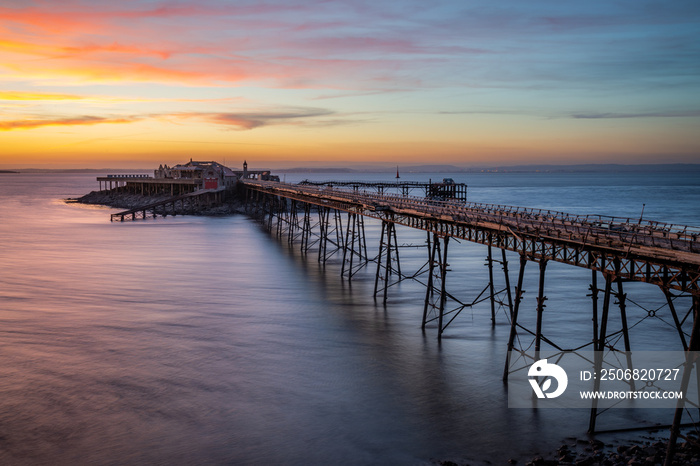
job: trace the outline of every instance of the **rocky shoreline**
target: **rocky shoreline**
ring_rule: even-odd
[[[539,455],[524,461],[516,458],[509,459],[506,464],[514,465],[521,464],[526,466],[661,466],[665,462],[668,439],[660,437],[648,437],[640,436],[638,440],[623,442],[617,445],[596,440],[570,438],[555,451],[548,455]],[[680,437],[676,446],[673,462],[673,466],[700,466],[700,441],[697,435],[689,435]],[[490,461],[476,463],[468,461],[442,460],[433,463],[442,466],[465,466],[475,464],[497,464]]]
[[[150,196],[136,194],[120,193],[109,191],[93,191],[77,199],[67,199],[68,202],[72,202],[95,205],[101,205],[128,210],[141,207],[168,200],[172,195]],[[202,209],[194,215],[216,216],[240,213],[244,213],[244,206],[235,196],[221,205]]]

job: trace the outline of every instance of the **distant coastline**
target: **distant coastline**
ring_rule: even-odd
[[[488,166],[478,166],[462,167],[454,165],[399,165],[398,168],[401,173],[682,173],[695,172],[700,173],[700,164],[676,163],[678,164],[587,164],[565,165],[548,164],[536,165]],[[397,169],[397,165],[387,167],[348,168],[344,167],[299,167],[287,169],[273,169],[277,173],[394,173]]]
[[[643,173],[647,174],[660,173],[700,173],[700,163],[675,163],[673,164],[575,164],[571,165],[555,164],[512,165],[496,166],[461,166],[446,164],[432,164],[398,165],[399,173],[550,173]],[[383,165],[349,167],[345,166],[318,166],[306,166],[287,168],[272,167],[263,169],[281,174],[293,173],[396,173],[397,165]],[[12,170],[0,170],[0,173],[65,173],[69,174],[110,173],[152,173],[147,169],[116,169],[110,168],[96,169],[92,168],[74,169],[58,169],[29,168]]]

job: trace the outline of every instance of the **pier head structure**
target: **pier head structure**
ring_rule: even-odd
[[[135,174],[116,174],[96,178],[100,186],[100,191],[116,189],[125,193],[145,195],[157,195],[168,194],[172,196],[188,194],[203,189],[233,188],[238,178],[237,172],[216,162],[202,162],[189,160],[190,162],[173,166],[162,165],[154,171],[154,176]]]
[[[494,326],[501,308],[510,328],[505,354],[504,381],[514,369],[512,358],[521,358],[528,366],[535,361],[525,355],[532,350],[538,355],[545,347],[562,353],[583,350],[628,353],[633,349],[649,351],[659,348],[635,347],[629,331],[641,321],[655,321],[661,326],[671,326],[677,339],[674,346],[688,355],[684,381],[686,388],[700,343],[700,228],[596,215],[575,215],[556,211],[466,202],[466,187],[449,191],[390,183],[376,184],[335,182],[291,184],[253,180],[241,180],[247,211],[270,231],[324,263],[334,256],[340,263],[340,274],[349,280],[363,267],[374,267],[374,297],[385,304],[391,297],[392,287],[405,279],[417,281],[425,285],[425,296],[417,311],[423,329],[435,327],[438,340],[463,310],[482,302],[490,304],[490,319]],[[554,262],[590,271],[586,287],[591,327],[587,342],[571,347],[567,338],[557,341],[548,333],[545,286],[548,268]],[[484,289],[465,299],[450,281],[452,243],[479,243],[486,247]],[[402,269],[401,250],[405,245],[398,240],[397,226],[426,232],[421,246],[425,252],[425,264],[417,270]],[[626,283],[645,283],[656,289],[664,304],[660,307],[649,306],[627,296]],[[527,304],[524,286],[525,270],[534,267],[537,278],[534,302]],[[668,451],[671,459],[685,406],[679,403],[672,426],[672,439]],[[365,225],[368,220],[380,223],[378,244],[369,248]],[[591,409],[589,432],[594,433],[599,414],[595,401]],[[641,311],[641,317],[633,322],[630,316],[630,306]],[[419,197],[407,194],[410,189],[418,189]],[[697,406],[697,399],[686,403]]]
[[[161,164],[152,176],[145,174],[117,174],[98,177],[99,192],[113,194],[120,196],[141,196],[145,199],[153,198],[159,200],[111,215],[111,220],[124,221],[171,215],[194,214],[213,207],[219,206],[233,196],[238,180],[280,180],[268,170],[248,170],[247,161],[243,165],[243,170],[234,170],[214,161],[191,161],[171,167]]]
[[[171,167],[162,164],[154,172],[153,176],[145,174],[111,174],[97,178],[100,191],[112,190],[116,189],[120,192],[144,195],[151,195],[168,194],[172,196],[192,193],[199,190],[208,189],[213,190],[234,188],[238,179],[269,180],[280,180],[268,170],[248,170],[246,161],[242,170],[234,170],[214,161],[191,161]]]

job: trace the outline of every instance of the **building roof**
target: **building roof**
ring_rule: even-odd
[[[235,172],[229,168],[217,162],[213,161],[197,161],[189,160],[191,161],[183,165],[184,164],[179,164],[173,167],[172,166],[172,170],[186,171],[198,171],[203,170],[207,168],[212,168],[219,173],[223,172],[225,177],[231,177],[236,176]]]

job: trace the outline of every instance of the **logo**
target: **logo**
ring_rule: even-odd
[[[529,381],[534,391],[538,398],[555,398],[563,394],[567,387],[568,383],[568,378],[566,373],[561,367],[556,364],[547,362],[547,359],[541,359],[530,367],[528,373]],[[556,390],[550,393],[546,393],[551,387],[553,378],[557,381]],[[539,377],[545,377],[541,386],[538,382]]]

